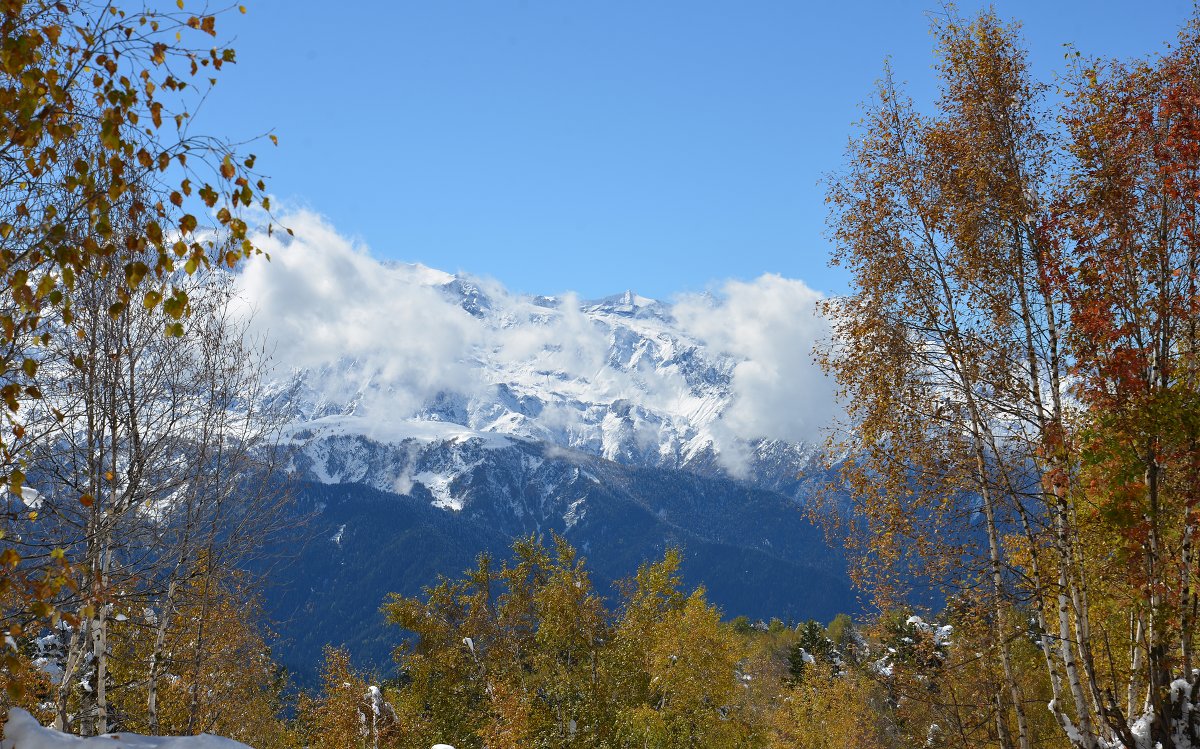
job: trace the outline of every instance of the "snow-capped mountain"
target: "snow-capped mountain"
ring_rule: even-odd
[[[729,475],[795,494],[795,475],[812,465],[815,453],[810,444],[736,433],[724,417],[738,402],[733,379],[742,360],[729,353],[713,350],[679,321],[673,306],[629,292],[585,303],[571,297],[515,296],[468,276],[444,274],[421,266],[391,266],[387,270],[402,276],[451,315],[468,317],[469,341],[445,389],[412,384],[421,362],[398,362],[367,352],[299,369],[288,391],[292,438],[303,447],[301,463],[307,477],[330,483],[362,482],[384,491],[408,494],[416,483],[432,491],[440,507],[460,510],[463,502],[454,496],[454,480],[474,464],[449,461],[434,471],[419,461],[432,445],[475,445],[502,450],[523,442],[550,445],[628,465],[686,470],[707,475]],[[387,463],[380,463],[380,454],[347,447],[367,443],[393,447]]]
[[[503,558],[516,536],[558,534],[586,554],[601,591],[674,545],[683,550],[683,575],[689,585],[703,584],[729,615],[831,618],[856,606],[841,556],[799,510],[815,485],[827,481],[814,446],[834,412],[831,388],[811,361],[812,346],[825,330],[814,312],[819,295],[797,281],[770,276],[668,301],[650,299],[629,291],[593,301],[516,293],[491,280],[414,265],[379,263],[316,220],[292,223],[298,239],[272,250],[271,266],[252,265],[238,278],[260,331],[275,342],[279,364],[275,403],[285,410],[301,537],[282,542],[289,562],[273,572],[267,608],[289,634],[279,654],[291,670],[310,677],[323,644],[345,642],[383,669],[394,640],[377,611],[387,592],[415,595],[442,575],[457,575],[484,551]]]

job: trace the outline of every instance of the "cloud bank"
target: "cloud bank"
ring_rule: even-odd
[[[813,441],[820,438],[820,431],[838,415],[832,384],[812,359],[814,346],[828,335],[828,325],[818,314],[817,305],[823,296],[800,281],[768,273],[752,281],[728,281],[715,297],[689,295],[678,300],[672,310],[683,328],[704,342],[711,350],[728,354],[739,360],[733,374],[734,401],[722,418],[732,434],[749,439],[762,437],[790,441]]]
[[[291,368],[317,368],[345,358],[360,361],[364,378],[388,382],[392,387],[397,412],[411,411],[444,390],[468,392],[477,385],[467,362],[482,332],[467,311],[447,303],[432,284],[452,278],[420,266],[384,266],[363,248],[342,236],[316,214],[301,212],[287,216],[286,223],[295,233],[294,238],[260,236],[255,240],[272,258],[248,263],[238,278],[240,296],[252,314],[252,327],[272,341],[280,365]]]
[[[815,307],[821,296],[800,281],[767,274],[751,281],[729,281],[708,295],[684,295],[668,303],[666,316],[637,322],[640,338],[626,342],[588,316],[584,303],[569,293],[552,302],[513,294],[493,280],[455,276],[422,266],[381,262],[312,212],[299,212],[285,218],[296,236],[258,237],[258,243],[271,254],[271,261],[254,260],[241,271],[237,284],[255,330],[273,341],[280,366],[316,370],[341,362],[355,377],[334,381],[344,392],[328,394],[331,401],[356,397],[369,399],[364,408],[393,419],[412,418],[442,393],[484,397],[510,382],[554,392],[555,397],[537,417],[540,426],[552,431],[576,429],[580,416],[569,403],[611,404],[626,400],[652,412],[699,422],[732,467],[744,440],[761,438],[812,442],[836,415],[832,386],[812,361],[812,347],[828,332]],[[732,367],[731,392],[716,413],[688,384],[680,368],[648,365],[645,346],[666,346],[670,336],[700,344],[709,360],[725,357]],[[658,437],[644,424],[636,439],[649,445]],[[462,302],[474,292],[483,310]]]

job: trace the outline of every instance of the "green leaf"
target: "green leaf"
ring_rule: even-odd
[[[175,290],[172,295],[163,301],[163,307],[165,312],[172,318],[177,320],[181,318],[186,310],[188,299],[186,293],[179,290]]]
[[[57,284],[53,275],[48,273],[43,275],[37,286],[36,296],[40,298],[46,297],[50,292],[54,290]]]
[[[132,289],[138,286],[149,270],[148,266],[139,260],[126,265],[125,270],[127,286]]]

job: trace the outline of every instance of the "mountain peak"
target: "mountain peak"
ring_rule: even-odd
[[[642,317],[648,314],[654,315],[665,310],[666,306],[657,300],[641,296],[629,289],[621,293],[585,303],[585,308],[598,312],[607,312],[627,316]]]

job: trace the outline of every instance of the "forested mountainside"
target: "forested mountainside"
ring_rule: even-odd
[[[837,613],[858,611],[840,552],[832,549],[789,497],[735,480],[674,469],[623,465],[597,457],[519,441],[500,449],[484,447],[478,439],[420,446],[425,459],[459,465],[437,492],[418,482],[405,495],[358,483],[297,482],[297,513],[307,517],[275,559],[267,603],[285,635],[276,649],[282,662],[304,682],[312,678],[324,644],[347,645],[363,665],[391,671],[390,652],[402,634],[385,624],[379,608],[388,592],[415,595],[442,576],[457,576],[485,552],[504,559],[514,538],[535,534],[564,536],[587,558],[601,595],[615,594],[614,582],[633,575],[640,564],[676,547],[683,551],[682,576],[690,586],[705,585],[711,599],[729,616],[831,620]],[[371,463],[406,453],[405,445],[384,447],[358,438],[342,438],[340,447]]]

